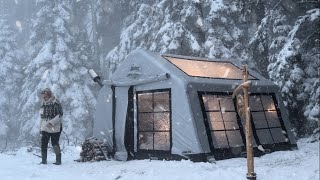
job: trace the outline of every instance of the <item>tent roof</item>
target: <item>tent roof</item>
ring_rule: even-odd
[[[131,52],[123,62],[119,66],[112,76],[112,81],[116,81],[125,79],[132,80],[132,78],[137,79],[151,76],[156,74],[167,73],[171,76],[170,77],[174,76],[187,82],[193,83],[222,84],[238,84],[242,82],[242,65],[237,61],[233,59],[214,59],[194,57],[177,55],[156,53],[140,49]],[[276,85],[256,72],[248,68],[249,74],[249,80],[254,81],[255,85],[270,86],[277,88]],[[132,77],[133,75],[137,77]]]

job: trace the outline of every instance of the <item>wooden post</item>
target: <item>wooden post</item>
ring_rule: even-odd
[[[248,80],[248,73],[247,66],[243,66],[243,80],[244,82],[235,89],[232,96],[234,98],[238,91],[241,89],[243,90],[244,98],[244,107],[243,109],[246,120],[246,128],[245,126],[246,134],[246,142],[247,160],[247,179],[254,180],[256,180],[256,175],[254,172],[254,158],[253,153],[252,136],[251,119],[249,103],[249,93],[248,95],[249,88],[251,84]]]
[[[249,93],[248,95],[249,86],[243,86],[244,99],[245,103],[245,108],[246,126],[246,140],[247,158],[247,179],[251,179],[254,180],[256,179],[256,175],[254,172],[254,158],[253,153],[252,136],[251,119],[249,103]],[[244,82],[245,84],[248,80],[248,73],[247,66],[243,66],[243,74]]]

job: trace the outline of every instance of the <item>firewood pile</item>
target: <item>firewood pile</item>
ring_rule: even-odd
[[[82,150],[80,153],[80,158],[77,160],[75,161],[80,162],[95,161],[110,160],[110,153],[106,145],[103,141],[96,139],[98,138],[92,137],[91,138],[87,138],[82,145]]]

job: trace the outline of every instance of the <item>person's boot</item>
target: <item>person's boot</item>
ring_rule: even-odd
[[[59,146],[58,145],[54,145],[56,146],[53,146],[54,151],[56,155],[56,162],[52,163],[56,165],[61,165],[61,151]]]
[[[47,164],[47,152],[41,152],[41,156],[42,160],[40,163],[41,164]]]
[[[61,165],[61,153],[57,154],[56,155],[56,162],[52,163],[56,165]]]

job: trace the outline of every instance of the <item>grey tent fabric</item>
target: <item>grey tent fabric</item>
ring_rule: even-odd
[[[116,119],[115,124],[115,136],[116,146],[115,159],[119,160],[126,161],[128,157],[124,142],[125,132],[126,117],[127,113],[128,103],[128,93],[129,87],[124,86],[122,87],[117,87],[115,88],[116,106],[116,111],[115,109],[116,114],[115,119]]]
[[[98,99],[96,107],[95,117],[93,129],[93,136],[103,140],[107,145],[109,148],[110,153],[112,151],[113,143],[113,131],[112,114],[113,106],[112,108],[113,102],[113,95],[112,90],[110,86],[105,85],[100,91],[97,98]]]
[[[114,158],[121,160],[146,158],[163,156],[166,160],[177,156],[189,159],[197,157],[213,157],[222,159],[229,157],[239,157],[244,149],[245,139],[244,126],[237,114],[234,105],[235,101],[231,97],[232,93],[237,86],[242,83],[241,74],[242,65],[231,59],[215,60],[206,58],[192,57],[154,53],[143,50],[137,50],[130,53],[125,60],[121,63],[108,81],[104,81],[104,86],[99,93],[96,116],[94,122],[94,134],[105,139],[109,147],[115,153]],[[251,83],[250,92],[254,96],[260,97],[269,101],[260,101],[263,106],[270,102],[274,103],[271,109],[265,108],[252,112],[255,127],[253,127],[255,148],[261,144],[267,148],[275,150],[284,150],[293,149],[297,147],[285,107],[282,101],[277,85],[250,69]],[[163,92],[169,94],[165,100],[170,107],[160,111],[155,107],[160,102],[156,97]],[[222,98],[218,109],[206,108],[205,97],[216,98]],[[152,108],[147,111],[138,111],[143,102],[149,104]],[[145,99],[140,103],[138,95],[150,94],[152,98]],[[225,109],[223,104],[225,100],[229,102],[228,106],[232,106],[232,109]],[[128,115],[128,106],[134,110]],[[126,122],[130,124],[129,128],[126,127]],[[263,114],[267,118],[260,118]],[[164,115],[163,119],[158,117]],[[184,61],[189,61],[185,65]],[[129,89],[131,93],[128,97]],[[234,128],[230,128],[231,123]],[[141,126],[146,123],[150,124]],[[268,137],[264,137],[265,133]]]

